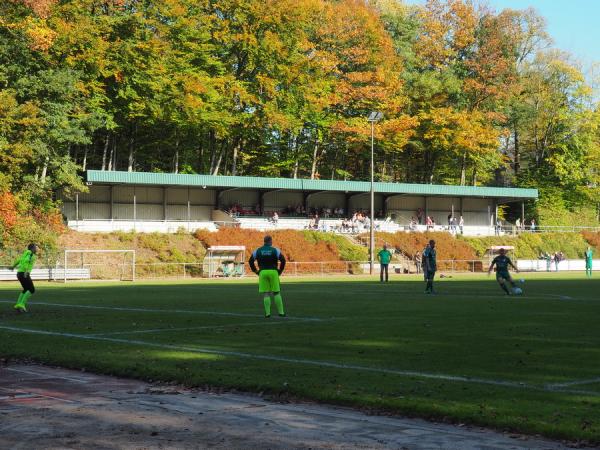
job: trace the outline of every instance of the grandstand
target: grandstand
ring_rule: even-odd
[[[152,232],[175,232],[181,229],[189,231],[200,229],[216,230],[220,227],[231,226],[259,230],[282,229],[305,229],[311,225],[311,217],[319,213],[320,218],[315,228],[325,231],[362,232],[369,226],[362,223],[352,228],[344,228],[343,222],[357,212],[367,213],[370,209],[369,182],[199,175],[109,171],[86,171],[86,177],[90,192],[61,197],[64,215],[70,228],[80,231],[97,232],[125,231]],[[393,183],[375,183],[376,229],[389,232],[427,230],[424,219],[419,224],[417,218],[431,216],[435,223],[435,230],[448,229],[447,215],[464,216],[464,235],[494,235],[494,225],[499,205],[537,199],[538,191],[533,189]],[[278,219],[271,219],[274,213],[278,213]]]

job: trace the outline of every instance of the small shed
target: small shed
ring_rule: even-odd
[[[245,274],[245,256],[246,246],[223,246],[212,246],[208,248],[203,263],[203,276],[211,278],[220,277],[243,277]]]

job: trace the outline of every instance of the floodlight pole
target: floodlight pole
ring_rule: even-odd
[[[374,253],[375,249],[374,226],[374,128],[375,120],[371,120],[371,151],[370,174],[370,207],[371,211],[370,218],[370,275],[373,275],[374,267]]]
[[[375,227],[374,222],[375,218],[374,211],[374,138],[374,128],[375,122],[379,121],[383,116],[381,112],[374,111],[369,114],[368,120],[371,124],[371,151],[370,174],[370,207],[371,211],[370,218],[370,241],[369,246],[370,250],[369,263],[370,268],[369,272],[372,276],[374,269],[375,236],[374,231]]]

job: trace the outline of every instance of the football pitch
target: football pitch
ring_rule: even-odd
[[[524,295],[505,297],[492,276],[456,276],[436,282],[439,296],[424,295],[424,283],[417,277],[396,278],[386,285],[365,277],[304,279],[282,278],[282,293],[288,317],[265,319],[255,277],[239,281],[211,281],[111,283],[37,283],[37,291],[30,301],[28,314],[17,314],[11,309],[18,292],[16,283],[0,284],[0,357],[26,359],[60,366],[148,380],[175,381],[191,386],[223,387],[270,394],[279,399],[307,399],[385,412],[541,434],[549,437],[600,442],[600,278],[587,280],[583,274],[525,274]]]

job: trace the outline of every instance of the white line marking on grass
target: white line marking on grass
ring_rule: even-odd
[[[383,373],[400,376],[477,384],[489,385],[539,391],[552,392],[558,391],[544,386],[536,386],[523,382],[487,379],[472,377],[430,373],[414,371],[380,368],[315,360],[269,355],[265,355],[223,350],[217,350],[150,342],[138,340],[132,340],[80,334],[48,331],[5,326],[0,326],[0,330],[6,330],[15,332],[89,340],[158,348],[186,352],[217,355],[222,356],[231,356],[243,358],[290,363],[339,369],[362,371],[366,372]],[[570,393],[566,389],[559,392]]]
[[[187,310],[175,309],[157,309],[147,308],[125,307],[117,307],[90,305],[69,304],[42,302],[32,302],[32,305],[52,306],[70,308],[94,309],[101,310],[109,310],[131,312],[138,312],[165,313],[211,315],[233,317],[249,317],[256,318],[265,316],[254,314],[238,313],[215,311]],[[325,319],[310,317],[294,317],[295,320],[313,321],[318,322],[322,321]],[[14,303],[14,301],[0,300],[0,303]]]
[[[600,383],[600,377],[584,380],[575,380],[570,382],[558,383],[549,384],[547,385],[549,388],[553,388],[560,389],[566,387],[581,385],[597,383]]]
[[[305,320],[293,320],[271,321],[266,320],[261,322],[253,322],[223,325],[203,326],[192,327],[172,328],[165,328],[129,331],[125,331],[101,333],[87,334],[85,336],[104,336],[121,335],[138,334],[155,333],[177,331],[190,331],[203,330],[216,329],[247,326],[262,325],[268,326],[273,325],[288,325],[291,323],[301,323],[308,322]]]

